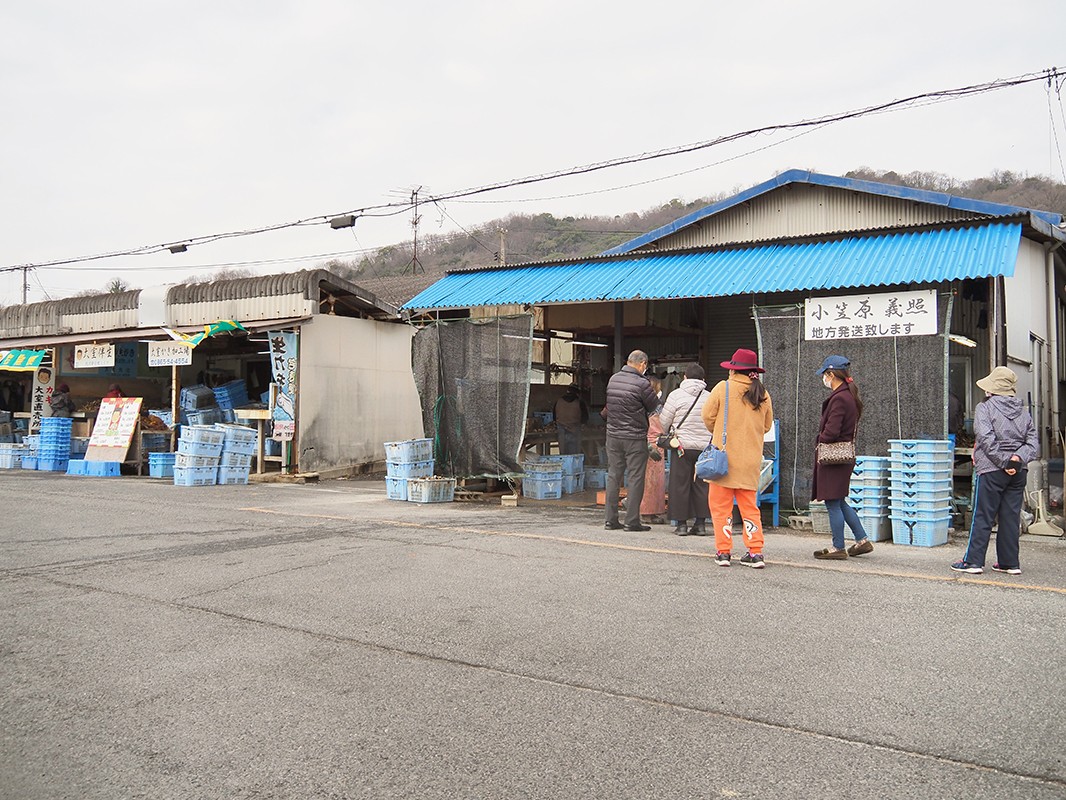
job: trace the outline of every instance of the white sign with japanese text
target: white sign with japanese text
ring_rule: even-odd
[[[805,301],[805,339],[809,341],[928,335],[937,334],[937,298],[935,289],[927,290],[875,293],[845,296],[810,298]]]
[[[115,346],[111,344],[79,344],[74,347],[74,360],[73,365],[75,369],[113,367],[115,363]]]
[[[148,367],[183,366],[192,365],[193,348],[182,342],[172,341],[153,341],[148,343]]]

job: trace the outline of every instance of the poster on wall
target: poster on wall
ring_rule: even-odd
[[[52,354],[49,350],[40,367],[35,371],[31,390],[30,407],[29,434],[35,434],[39,432],[42,417],[48,417],[52,416],[50,401],[55,388],[55,376],[51,358]]]
[[[273,430],[272,439],[279,441],[291,441],[295,434],[295,414],[297,383],[296,383],[298,356],[297,352],[298,336],[293,332],[269,332],[268,336],[271,363],[272,377],[278,388],[274,407],[272,411]]]
[[[148,367],[183,366],[192,365],[193,353],[193,348],[184,343],[171,340],[165,341],[153,341],[148,343]]]
[[[104,398],[101,402],[85,458],[90,461],[124,461],[138,422],[142,398]]]
[[[115,346],[111,344],[88,344],[84,345],[75,345],[74,350],[73,368],[78,369],[113,367],[115,363]]]
[[[805,340],[812,341],[927,335],[937,334],[937,300],[935,288],[929,290],[871,293],[856,295],[809,298],[805,301],[804,324]]]

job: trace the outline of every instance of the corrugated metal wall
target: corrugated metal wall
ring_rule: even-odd
[[[263,320],[305,316],[315,314],[319,311],[317,301],[307,299],[302,293],[285,295],[239,298],[178,304],[171,304],[167,311],[171,325],[176,326],[206,324],[220,319],[253,320]]]
[[[676,249],[719,245],[731,243],[763,241],[778,238],[850,231],[866,231],[903,225],[908,226],[981,218],[985,215],[896,198],[878,196],[829,187],[793,184],[695,223],[687,228],[665,237],[643,250]]]

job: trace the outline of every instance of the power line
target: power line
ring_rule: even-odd
[[[1058,80],[1061,74],[1056,66],[1042,71],[957,88],[927,92],[844,112],[786,123],[757,127],[707,140],[535,175],[493,183],[429,197],[430,201],[454,200],[506,189],[586,174],[625,165],[640,163],[690,153],[755,136],[782,131],[810,129],[905,107],[958,99],[1039,81]],[[404,213],[412,209],[412,202],[399,202],[364,206],[336,214],[320,214],[293,221],[237,231],[212,234],[106,253],[3,267],[0,272],[73,264],[123,256],[142,255],[180,248],[297,227],[327,224],[339,217],[386,217]]]

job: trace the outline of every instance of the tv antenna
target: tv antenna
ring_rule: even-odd
[[[419,272],[425,273],[424,268],[418,257],[418,230],[421,219],[418,207],[419,202],[418,195],[422,187],[420,185],[418,189],[414,189],[411,194],[411,199],[413,210],[413,214],[411,222],[413,230],[413,253],[412,260],[405,269],[403,275],[409,270],[413,275]]]

